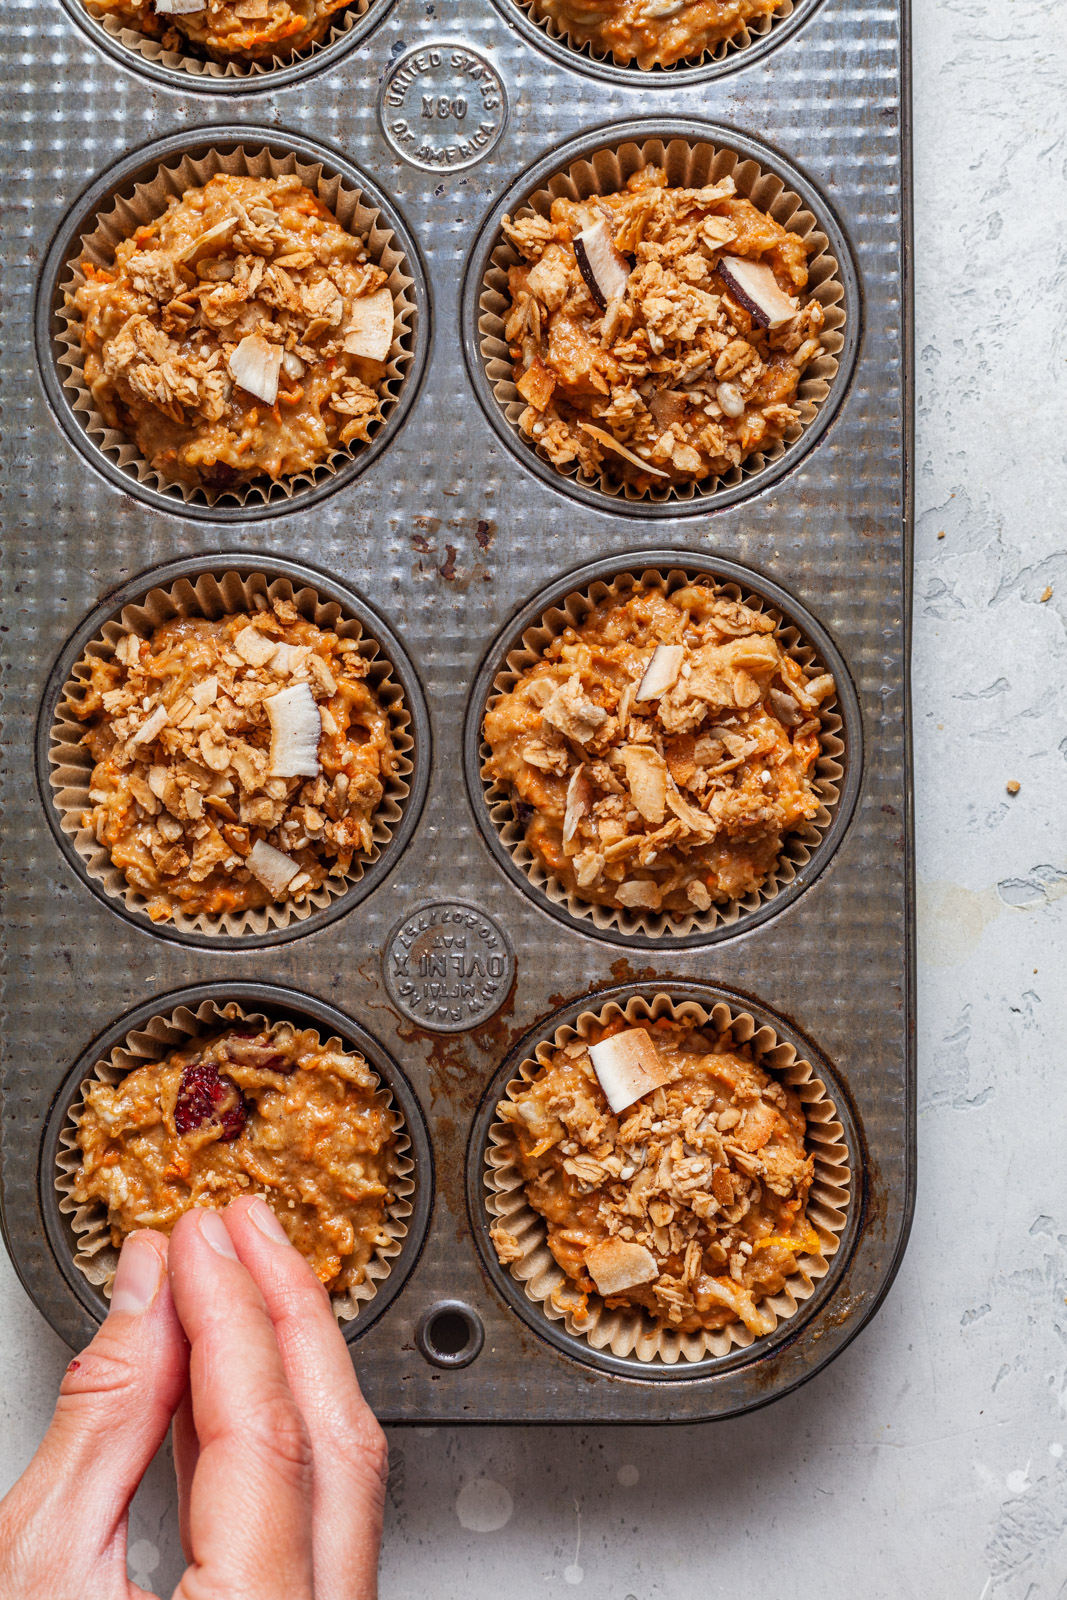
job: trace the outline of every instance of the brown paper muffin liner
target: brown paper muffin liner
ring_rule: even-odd
[[[754,43],[765,38],[779,25],[793,15],[795,9],[794,0],[780,0],[777,10],[771,15],[753,19],[730,38],[667,66],[655,61],[655,51],[640,51],[628,60],[609,50],[600,49],[592,40],[581,44],[554,19],[542,13],[538,0],[514,0],[539,29],[556,42],[564,44],[577,54],[584,54],[594,61],[612,63],[622,68],[676,74],[725,60],[744,51]]]
[[[739,195],[807,241],[811,249],[807,295],[821,305],[826,319],[820,335],[822,350],[802,374],[795,405],[801,419],[767,449],[753,453],[726,474],[700,482],[655,487],[641,495],[633,485],[607,476],[587,477],[575,462],[562,469],[520,432],[518,421],[527,404],[516,388],[504,330],[509,303],[507,271],[521,260],[512,245],[501,235],[483,280],[478,323],[481,353],[495,397],[522,449],[534,450],[555,471],[605,495],[635,501],[694,500],[755,477],[784,454],[786,448],[800,438],[830,394],[844,344],[845,291],[838,262],[812,211],[780,178],[727,148],[676,138],[666,142],[659,138],[602,149],[557,174],[515,213],[519,217],[532,213],[548,218],[553,199],[562,197],[577,201],[620,191],[633,174],[649,163],[664,167],[670,187],[702,187],[732,176]]]
[[[64,833],[71,837],[88,875],[130,911],[144,915],[148,897],[131,887],[81,817],[91,806],[89,792],[94,762],[82,739],[86,728],[72,709],[85,696],[91,660],[113,658],[118,639],[131,632],[146,638],[160,625],[178,616],[216,618],[239,612],[258,613],[275,597],[290,601],[307,621],[359,643],[359,654],[371,664],[368,679],[388,712],[397,754],[397,771],[386,780],[383,798],[372,824],[374,851],[354,861],[345,877],[333,876],[299,902],[287,901],[216,916],[175,911],[168,923],[151,925],[157,929],[174,929],[236,939],[285,928],[329,904],[361,879],[367,865],[379,858],[401,820],[403,806],[409,794],[414,742],[410,732],[411,717],[388,661],[355,618],[345,618],[337,602],[324,602],[310,585],[295,591],[287,577],[270,580],[260,572],[243,578],[231,570],[219,578],[205,573],[194,585],[184,578],[169,589],[153,589],[139,602],[123,608],[120,620],[106,623],[100,635],[89,644],[60,695],[48,753],[52,794]]]
[[[780,1293],[760,1300],[758,1308],[775,1316],[775,1327],[793,1317],[828,1271],[847,1221],[853,1179],[844,1130],[826,1087],[792,1045],[780,1040],[770,1025],[758,1026],[752,1016],[720,1002],[709,1011],[692,1000],[676,1005],[662,992],[649,1001],[636,996],[623,1008],[614,1000],[599,1012],[587,1011],[536,1047],[503,1092],[510,1099],[527,1087],[553,1050],[576,1038],[586,1039],[595,1025],[624,1020],[631,1025],[665,1017],[724,1032],[731,1029],[736,1044],[750,1043],[761,1064],[799,1095],[807,1120],[807,1144],[816,1164],[806,1217],[820,1240],[821,1252],[797,1257],[798,1268]],[[616,1356],[669,1365],[726,1356],[734,1347],[748,1348],[757,1337],[739,1321],[720,1329],[685,1333],[657,1328],[646,1313],[630,1309],[609,1310],[598,1295],[583,1296],[555,1261],[548,1247],[546,1220],[528,1203],[510,1125],[499,1119],[490,1126],[484,1173],[487,1211],[494,1220],[502,1222],[523,1249],[522,1257],[508,1265],[530,1302],[551,1321],[563,1321],[568,1333]]]
[[[282,67],[289,67],[299,61],[311,61],[329,45],[350,32],[369,10],[375,0],[355,0],[338,13],[326,35],[315,43],[285,56],[274,56],[268,61],[214,61],[186,50],[164,50],[162,41],[125,24],[108,11],[88,0],[85,10],[86,16],[124,48],[143,60],[175,72],[185,72],[194,78],[265,78]]]
[[[234,1023],[245,1022],[274,1029],[285,1024],[270,1024],[262,1014],[246,1012],[233,1001],[221,1006],[207,999],[194,1012],[181,1005],[168,1016],[156,1015],[140,1030],[132,1031],[108,1058],[99,1060],[80,1087],[59,1137],[55,1186],[60,1196],[59,1207],[76,1237],[74,1265],[109,1300],[120,1253],[111,1242],[106,1208],[98,1201],[80,1206],[71,1196],[81,1158],[76,1138],[76,1123],[84,1109],[84,1096],[94,1079],[114,1085],[135,1068],[160,1059],[195,1036],[212,1033]],[[387,1277],[407,1235],[412,1206],[414,1164],[405,1125],[388,1089],[380,1086],[374,1097],[378,1106],[390,1109],[397,1138],[393,1170],[395,1197],[385,1214],[389,1243],[378,1247],[367,1265],[365,1282],[330,1298],[339,1321],[353,1321]],[[331,1036],[325,1046],[347,1049],[342,1040]]]
[[[170,198],[202,186],[219,173],[257,178],[274,178],[295,174],[327,207],[347,231],[364,239],[369,259],[388,274],[387,285],[393,295],[396,331],[380,396],[383,419],[374,425],[371,437],[381,429],[396,404],[414,354],[414,282],[392,230],[379,221],[380,212],[362,199],[362,193],[338,176],[326,177],[322,164],[301,161],[294,153],[281,158],[268,149],[242,146],[227,152],[211,149],[197,158],[184,154],[173,167],[162,164],[151,180],[137,184],[130,196],[118,196],[109,210],[97,214],[92,230],[82,235],[61,279],[57,365],[71,408],[99,449],[124,471],[133,471],[139,483],[160,493],[180,492],[183,500],[215,505],[226,498],[242,505],[289,499],[333,474],[367,447],[357,442],[334,449],[328,459],[306,472],[274,481],[266,477],[225,488],[186,484],[164,476],[146,462],[127,433],[109,427],[95,405],[85,379],[81,333],[83,322],[72,298],[86,280],[80,263],[87,259],[100,269],[112,266],[117,245],[163,213]]]
[[[189,74],[192,78],[225,79],[241,78],[262,79],[278,69],[311,60],[329,46],[345,36],[366,14],[374,0],[356,0],[336,15],[332,25],[323,39],[310,45],[306,49],[283,56],[275,56],[269,61],[219,61],[194,54],[190,51],[165,49],[161,41],[123,24],[118,18],[90,1],[85,6],[86,15],[112,39],[142,59],[175,72]]]
[[[819,706],[820,752],[814,767],[814,788],[821,803],[815,817],[784,837],[775,870],[760,887],[742,899],[719,903],[684,916],[635,908],[615,908],[585,901],[550,874],[528,848],[507,787],[494,781],[485,768],[492,752],[484,737],[480,747],[484,796],[491,820],[510,855],[534,887],[576,919],[589,919],[600,932],[612,928],[625,934],[652,937],[684,937],[732,925],[778,895],[810,861],[832,819],[839,800],[845,750],[836,696],[831,696]],[[742,603],[777,620],[774,636],[780,648],[802,668],[809,680],[825,670],[796,627],[785,621],[757,593],[749,593],[733,583],[721,584],[711,572],[694,575],[677,569],[666,571],[621,572],[610,584],[598,580],[586,590],[573,593],[542,616],[540,625],[525,632],[521,649],[512,650],[495,679],[485,712],[513,688],[524,671],[542,658],[548,645],[568,627],[579,629],[590,612],[610,596],[624,598],[638,589],[657,588],[668,594],[689,583],[706,583],[716,595]]]

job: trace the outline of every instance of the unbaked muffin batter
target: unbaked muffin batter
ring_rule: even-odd
[[[751,894],[773,874],[786,835],[820,810],[813,774],[820,747],[819,706],[835,692],[830,674],[808,674],[778,645],[772,618],[697,583],[671,592],[649,587],[602,599],[576,627],[568,627],[486,712],[483,731],[491,752],[482,772],[508,793],[529,849],[549,874],[580,900],[612,907],[687,915]],[[655,662],[666,662],[656,695],[642,698]]]
[[[687,1332],[741,1322],[755,1334],[770,1332],[775,1320],[758,1303],[781,1290],[802,1255],[820,1252],[820,1241],[807,1220],[806,1204],[815,1164],[805,1149],[806,1120],[797,1095],[770,1077],[747,1045],[735,1045],[730,1034],[666,1019],[638,1024],[650,1036],[668,1081],[615,1117],[597,1078],[586,1042],[578,1038],[549,1054],[529,1085],[500,1102],[496,1110],[511,1132],[529,1205],[547,1220],[547,1244],[560,1267],[584,1297],[597,1294],[585,1258],[611,1238],[645,1247],[653,1261],[653,1280],[604,1299],[608,1308],[641,1308],[657,1327]],[[490,1233],[503,1263],[519,1260],[523,1249],[501,1222]],[[594,1027],[587,1043],[595,1044],[631,1026],[622,1022]]]
[[[364,240],[347,232],[317,197],[295,177],[257,178],[221,174],[170,202],[162,216],[119,244],[110,269],[83,262],[86,281],[72,296],[81,324],[85,379],[95,406],[109,427],[130,435],[144,459],[166,480],[223,489],[263,476],[276,480],[309,470],[352,441],[366,441],[381,416],[380,401],[393,334],[392,304],[383,270],[368,259]]]
[[[510,308],[503,313],[516,384],[526,406],[518,421],[522,432],[560,469],[576,464],[586,476],[631,484],[640,492],[715,479],[782,439],[800,418],[794,403],[802,373],[821,351],[822,307],[803,296],[808,280],[808,245],[737,193],[731,176],[700,189],[670,188],[664,170],[650,165],[633,175],[622,191],[577,202],[561,197],[552,202],[550,219],[534,214],[504,220],[504,232],[522,260],[509,271]],[[740,261],[765,272],[765,290],[777,298],[771,324],[763,326],[722,277],[723,263]],[[584,270],[578,258],[579,235],[589,246]]]
[[[724,42],[737,38],[750,24],[777,12],[783,0],[534,0],[534,14],[551,18],[578,49],[590,43],[599,54],[610,54],[620,65],[636,61],[642,69],[691,61]]]
[[[385,1223],[396,1171],[396,1137],[389,1112],[376,1101],[376,1080],[360,1055],[324,1047],[316,1033],[281,1023],[268,1032],[240,1026],[194,1040],[159,1061],[133,1069],[115,1085],[92,1081],[76,1128],[82,1159],[71,1194],[79,1206],[97,1202],[106,1207],[113,1246],[137,1228],[150,1227],[169,1234],[179,1216],[194,1206],[222,1207],[242,1195],[261,1194],[326,1288],[339,1293],[363,1283],[370,1258],[391,1238]]]
[[[90,725],[83,739],[95,762],[84,821],[131,887],[148,898],[148,916],[164,922],[177,913],[218,915],[306,897],[331,877],[343,879],[357,857],[368,857],[374,846],[373,824],[397,760],[389,714],[367,676],[368,663],[354,642],[304,620],[290,601],[278,597],[265,610],[231,615],[216,621],[192,617],[167,622],[146,639],[130,632],[120,639],[113,657],[89,656],[86,694],[69,696],[65,709]],[[293,704],[311,733],[299,760],[287,760],[274,724],[280,707],[292,712]]]

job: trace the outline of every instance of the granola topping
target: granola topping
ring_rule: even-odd
[[[326,37],[335,17],[350,0],[170,0],[166,5],[150,0],[85,0],[87,8],[95,18],[113,18],[119,25],[158,40],[164,50],[222,61],[285,61]]]
[[[82,739],[95,761],[83,823],[105,847],[130,886],[148,897],[147,913],[155,921],[168,921],[175,913],[219,915],[307,897],[329,877],[344,879],[357,856],[368,856],[374,845],[373,823],[397,759],[388,713],[367,677],[368,664],[356,643],[307,622],[290,601],[276,597],[256,614],[233,614],[216,621],[186,616],[162,625],[147,639],[130,632],[120,637],[113,657],[90,656],[82,696],[69,695],[65,709],[90,726]],[[300,725],[277,732],[294,699],[299,701]]]
[[[76,1129],[81,1158],[71,1195],[80,1206],[95,1202],[107,1208],[112,1245],[117,1248],[131,1231],[147,1226],[169,1234],[180,1215],[195,1206],[223,1207],[242,1195],[259,1195],[269,1203],[288,1234],[327,1288],[336,1293],[363,1284],[372,1254],[391,1240],[385,1213],[392,1202],[397,1140],[389,1110],[376,1099],[377,1081],[361,1056],[323,1045],[315,1032],[280,1023],[269,1031],[238,1027],[195,1039],[158,1061],[131,1070],[115,1085],[95,1079],[87,1089]]]
[[[528,1084],[498,1104],[498,1117],[509,1126],[529,1205],[546,1219],[548,1247],[581,1298],[596,1295],[598,1282],[626,1285],[604,1295],[606,1308],[641,1308],[657,1327],[682,1332],[720,1328],[738,1320],[757,1336],[772,1331],[776,1318],[759,1303],[782,1289],[803,1255],[820,1253],[822,1246],[805,1212],[815,1164],[805,1149],[806,1121],[799,1097],[766,1073],[750,1045],[738,1045],[729,1033],[662,1018],[656,1022],[596,1024],[587,1038],[539,1051],[540,1069]],[[612,1114],[588,1050],[617,1033],[645,1030],[666,1081],[617,1115]],[[521,1258],[523,1248],[502,1223],[490,1229],[496,1251],[504,1265]],[[559,1298],[573,1309],[575,1303],[566,1290]],[[607,1248],[615,1240],[631,1249]]]
[[[510,794],[515,817],[524,818],[524,842],[546,871],[582,902],[686,915],[746,896],[765,882],[776,866],[786,836],[820,811],[813,770],[820,751],[820,706],[836,692],[832,675],[805,671],[778,645],[773,619],[698,582],[668,593],[650,586],[603,599],[577,627],[568,626],[485,714],[484,733],[491,752],[482,771]]]
[[[731,176],[700,189],[668,188],[665,171],[649,164],[630,178],[624,191],[577,202],[557,197],[547,219],[533,213],[504,220],[504,233],[523,260],[509,270],[510,307],[504,320],[516,385],[526,405],[518,426],[561,469],[576,463],[588,477],[627,482],[642,493],[658,485],[700,482],[723,475],[785,436],[801,417],[794,404],[803,370],[821,353],[822,307],[802,297],[808,281],[808,245],[737,193]],[[723,258],[766,267],[779,291],[797,308],[778,326],[766,327],[718,271]]]
[[[725,41],[736,39],[753,23],[778,11],[784,0],[535,0],[533,14],[552,19],[577,49],[590,43],[598,53],[610,54],[619,65],[636,61],[642,69],[692,60]]]
[[[345,445],[367,440],[382,415],[380,401],[388,363],[363,354],[364,301],[374,299],[377,316],[387,274],[368,259],[364,240],[349,233],[297,177],[256,178],[217,174],[203,187],[172,198],[162,216],[119,243],[111,269],[82,262],[86,281],[72,296],[79,315],[86,386],[107,426],[131,435],[147,463],[167,481],[223,489],[265,475],[274,480],[308,471]]]

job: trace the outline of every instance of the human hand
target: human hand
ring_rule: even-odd
[[[170,1240],[145,1229],[123,1246],[108,1317],[90,1346],[68,1367],[52,1424],[37,1454],[0,1507],[0,1595],[9,1600],[129,1600],[146,1592],[126,1578],[127,1511],[134,1492],[173,1419],[181,1535],[189,1565],[173,1595],[181,1600],[374,1600],[388,1458],[383,1434],[362,1397],[327,1296],[263,1200],[245,1199],[220,1212],[198,1207],[179,1220]]]

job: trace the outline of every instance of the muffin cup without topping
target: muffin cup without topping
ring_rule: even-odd
[[[186,75],[187,86],[201,90],[225,86],[245,91],[273,87],[280,71],[288,74],[295,66],[317,67],[324,51],[331,49],[331,58],[338,52],[332,49],[355,33],[354,44],[374,27],[389,7],[391,0],[355,0],[335,14],[324,38],[286,57],[276,56],[269,61],[228,60],[223,62],[195,54],[188,40],[185,49],[165,50],[161,41],[129,26],[91,1],[69,0],[68,6],[87,26],[87,31],[101,30],[112,48],[148,64],[155,76]]]
[[[162,475],[145,461],[133,439],[121,430],[111,429],[97,410],[85,380],[81,338],[82,318],[72,298],[86,280],[80,263],[87,259],[100,268],[112,267],[117,245],[164,212],[169,199],[205,185],[216,173],[270,179],[293,174],[324,203],[345,230],[364,239],[368,259],[385,270],[394,305],[394,339],[380,395],[383,416],[371,433],[371,446],[395,409],[415,358],[415,296],[410,264],[392,229],[380,221],[380,211],[363,198],[363,192],[340,175],[325,176],[325,164],[257,146],[254,137],[232,149],[208,147],[195,156],[184,153],[159,164],[152,177],[112,196],[110,205],[96,214],[95,225],[82,234],[60,273],[55,342],[62,394],[87,437],[121,472],[146,489],[194,505],[213,507],[228,502],[244,507],[259,504],[293,505],[305,491],[332,477],[370,448],[358,442],[333,449],[328,459],[305,472],[273,481],[266,476],[222,489],[182,483]]]
[[[234,1024],[245,1022],[274,1029],[285,1024],[271,1023],[262,1014],[247,1012],[232,1001],[223,1006],[206,999],[193,1011],[182,1005],[166,1016],[157,1015],[112,1050],[109,1057],[96,1062],[92,1075],[84,1080],[59,1136],[55,1187],[60,1195],[59,1207],[75,1236],[74,1264],[89,1282],[109,1299],[120,1252],[112,1245],[106,1209],[99,1201],[80,1205],[71,1196],[81,1158],[76,1138],[76,1123],[84,1108],[84,1095],[94,1078],[113,1085],[134,1068],[158,1060],[196,1036],[214,1033]],[[379,1087],[374,1097],[379,1106],[390,1109],[397,1138],[393,1166],[395,1198],[386,1211],[385,1225],[391,1242],[377,1248],[367,1264],[365,1282],[330,1298],[340,1322],[354,1321],[387,1276],[408,1232],[414,1189],[411,1143],[388,1088]],[[350,1049],[337,1037],[326,1040],[326,1048]]]
[[[130,631],[146,638],[163,623],[182,616],[216,618],[235,613],[259,614],[255,597],[290,599],[305,620],[359,643],[359,654],[372,665],[367,677],[389,715],[397,758],[397,771],[386,781],[383,799],[373,821],[374,853],[354,859],[346,877],[331,877],[299,903],[290,900],[219,916],[189,915],[177,909],[168,923],[150,924],[159,933],[172,929],[237,940],[291,927],[344,895],[388,846],[401,821],[413,774],[411,716],[389,661],[355,617],[345,618],[337,601],[324,601],[310,585],[296,589],[290,580],[253,573],[245,577],[229,570],[219,577],[207,572],[193,583],[184,578],[167,589],[153,588],[137,603],[123,607],[120,620],[108,622],[90,644],[60,693],[48,754],[50,784],[62,831],[70,838],[89,878],[95,880],[110,898],[122,901],[128,911],[146,918],[147,896],[130,886],[92,831],[83,825],[82,814],[91,808],[89,792],[94,762],[82,740],[86,727],[69,708],[84,696],[90,658],[112,658],[119,638]]]
[[[843,721],[835,709],[836,695],[819,705],[820,754],[816,761],[814,787],[821,803],[815,818],[785,836],[773,874],[757,889],[743,899],[714,904],[706,911],[683,915],[632,908],[615,908],[586,901],[549,873],[527,845],[509,791],[484,771],[492,751],[483,736],[479,751],[484,800],[491,823],[515,865],[533,887],[574,918],[590,921],[599,933],[613,928],[625,935],[642,935],[645,939],[684,938],[732,926],[773,899],[809,864],[831,822],[840,798],[846,748],[841,736]],[[657,588],[668,594],[683,586],[704,581],[715,593],[777,618],[774,636],[781,648],[813,678],[826,669],[795,626],[783,620],[758,593],[746,591],[734,583],[720,583],[713,573],[649,570],[619,572],[610,582],[597,581],[584,590],[574,592],[543,614],[539,625],[522,634],[522,648],[511,650],[493,681],[493,691],[482,710],[481,719],[500,697],[512,690],[524,671],[540,660],[549,644],[569,627],[579,629],[591,609],[613,595],[623,599],[638,588]]]
[[[820,337],[822,352],[804,369],[795,403],[801,419],[764,451],[755,452],[720,477],[639,491],[629,482],[614,479],[604,470],[596,479],[585,476],[575,462],[560,469],[519,430],[519,418],[528,406],[516,388],[505,329],[510,299],[507,284],[508,269],[521,261],[518,253],[501,233],[491,251],[478,294],[477,342],[486,377],[519,455],[532,453],[565,483],[638,505],[692,502],[695,509],[724,489],[733,489],[773,467],[812,425],[834,389],[845,344],[845,288],[840,264],[811,210],[781,178],[729,147],[678,137],[600,147],[558,172],[517,207],[517,217],[532,212],[547,218],[553,199],[564,197],[576,201],[623,190],[629,177],[649,163],[664,167],[670,187],[703,187],[732,175],[739,195],[809,242],[807,298],[818,300],[826,317]]]
[[[612,65],[619,69],[666,76],[666,82],[675,82],[675,75],[740,57],[755,44],[767,39],[798,10],[794,0],[779,0],[778,9],[771,15],[753,19],[732,37],[666,66],[654,60],[654,53],[640,52],[627,60],[591,41],[580,43],[554,19],[542,13],[536,0],[513,0],[534,26],[548,38],[565,47],[580,58],[584,56],[594,62]]]
[[[846,1226],[853,1182],[844,1129],[829,1091],[808,1062],[768,1024],[759,1027],[751,1015],[719,1001],[710,1011],[691,999],[676,1005],[666,993],[658,993],[650,1000],[635,996],[623,1007],[614,1000],[598,1011],[581,1011],[574,1025],[561,1026],[523,1062],[503,1093],[509,1099],[526,1089],[552,1052],[576,1038],[587,1039],[594,1026],[624,1020],[632,1026],[664,1017],[702,1027],[709,1023],[719,1033],[730,1029],[737,1044],[751,1043],[758,1062],[799,1095],[807,1120],[807,1147],[816,1162],[806,1215],[822,1246],[820,1253],[797,1257],[798,1267],[781,1292],[757,1302],[761,1311],[774,1313],[776,1327],[794,1316],[827,1273]],[[551,1322],[563,1322],[568,1334],[616,1357],[671,1366],[727,1356],[733,1348],[747,1349],[757,1338],[741,1322],[685,1334],[657,1327],[644,1311],[625,1308],[610,1311],[598,1295],[582,1296],[548,1249],[546,1220],[529,1204],[517,1159],[512,1126],[499,1118],[489,1128],[484,1170],[487,1212],[519,1242],[524,1254],[505,1268],[520,1283],[526,1298]]]

